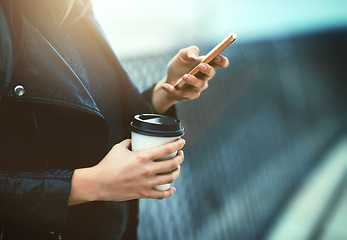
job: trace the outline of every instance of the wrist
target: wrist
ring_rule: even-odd
[[[178,102],[177,100],[173,98],[163,89],[163,85],[166,81],[166,78],[164,78],[156,84],[153,90],[152,100],[152,104],[155,112],[160,114],[165,112],[172,106]]]
[[[76,169],[73,174],[71,182],[71,188],[68,203],[69,206],[87,202],[99,200],[97,193],[98,193],[98,189],[97,178],[93,177],[95,176],[95,172],[93,167],[89,168],[86,168]]]

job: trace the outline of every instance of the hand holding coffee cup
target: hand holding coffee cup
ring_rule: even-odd
[[[141,115],[136,115],[130,125],[131,129],[132,151],[136,151],[161,145],[172,142],[182,137],[184,133],[184,130],[179,120],[174,118],[162,115],[154,114],[143,114]],[[156,190],[165,191],[170,188],[170,184],[156,185],[155,188]],[[177,155],[177,151],[162,158],[157,159],[156,161],[161,161],[171,159]],[[169,172],[159,173],[162,174],[167,174],[171,172]]]

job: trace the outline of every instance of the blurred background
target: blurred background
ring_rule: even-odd
[[[139,238],[143,240],[169,239],[196,240],[257,240],[261,239],[278,240],[346,240],[347,190],[347,0],[286,0],[244,1],[222,0],[207,1],[185,0],[168,1],[150,0],[145,1],[135,0],[122,1],[106,0],[94,1],[94,12],[110,44],[141,92],[165,76],[166,65],[179,49],[192,45],[198,46],[204,55],[230,32],[237,32],[237,40],[223,53],[230,59],[230,67],[219,71],[199,99],[177,105],[177,112],[186,132],[185,160],[182,165],[180,178],[173,184],[178,190],[171,198],[162,201],[152,200],[140,200],[140,211]]]
[[[160,51],[166,51],[173,48],[181,48],[192,44],[197,45],[209,42],[218,42],[231,32],[236,32],[242,42],[260,38],[276,37],[309,30],[347,24],[347,2],[343,0],[317,0],[308,0],[304,1],[296,0],[287,0],[283,1],[269,0],[262,1],[252,0],[235,1],[231,0],[200,1],[194,0],[189,1],[185,0],[168,1],[150,0],[143,1],[139,0],[118,1],[112,0],[94,0],[93,4],[96,17],[105,31],[110,43],[120,57]]]

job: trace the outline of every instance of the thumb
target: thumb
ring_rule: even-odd
[[[126,139],[124,140],[118,144],[121,148],[126,148],[130,150],[131,148],[131,139]]]
[[[179,52],[179,57],[185,61],[196,61],[198,59],[199,53],[199,48],[195,46],[190,46],[190,47],[183,49]]]

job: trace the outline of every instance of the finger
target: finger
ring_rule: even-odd
[[[215,68],[208,64],[200,64],[199,67],[199,71],[206,75],[203,79],[206,80],[208,80],[214,77],[215,73],[216,73]]]
[[[180,150],[176,156],[174,158],[167,160],[158,161],[154,162],[154,170],[153,168],[154,173],[160,174],[161,173],[170,172],[176,170],[184,160],[184,155],[183,151]]]
[[[211,64],[213,67],[220,68],[225,68],[229,66],[229,62],[228,58],[224,57],[225,56],[218,55],[212,62],[211,60]]]
[[[163,175],[157,175],[153,180],[153,188],[156,189],[155,186],[162,185],[170,184],[172,183],[179,177],[180,173],[180,169],[178,167],[176,170],[171,172],[171,173]]]
[[[149,159],[153,160],[162,158],[171,154],[181,149],[185,144],[185,140],[183,139],[178,139],[176,141],[158,146],[142,150],[141,154],[142,154],[146,155]]]
[[[182,49],[179,51],[178,56],[184,61],[182,62],[191,61],[196,61],[198,58],[199,52],[199,48],[195,46],[190,46],[190,47]]]
[[[170,84],[166,83],[165,82],[162,86],[163,90],[164,90],[168,93],[171,94],[175,92],[175,87]]]
[[[173,187],[169,188],[167,191],[163,191],[155,190],[156,189],[151,190],[148,194],[148,198],[157,199],[165,199],[171,197],[176,191],[177,190]]]
[[[199,98],[201,94],[202,90],[199,88],[193,88],[192,86],[192,88],[188,90],[182,91],[180,95],[182,99],[189,100],[191,100]],[[207,84],[206,85],[203,89],[207,88],[208,86],[208,85],[207,81],[203,81]]]
[[[206,82],[204,80],[200,79],[195,76],[187,74],[185,74],[182,79],[184,82],[188,84],[197,88],[203,88],[206,84]]]

